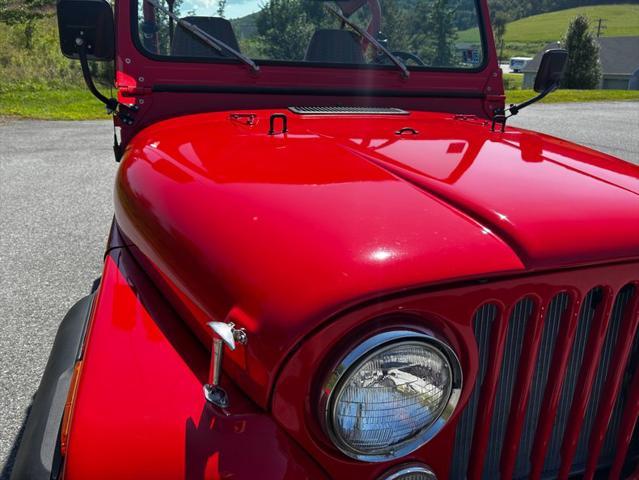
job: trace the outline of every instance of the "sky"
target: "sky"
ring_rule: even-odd
[[[260,10],[260,6],[265,2],[258,0],[227,0],[225,11],[225,18],[232,19],[242,17]],[[188,12],[195,11],[197,15],[214,16],[218,7],[218,0],[185,0],[182,5],[181,12]]]

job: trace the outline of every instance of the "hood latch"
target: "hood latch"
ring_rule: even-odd
[[[203,388],[206,400],[215,405],[221,408],[225,408],[229,406],[229,401],[228,396],[225,390],[219,386],[219,379],[221,374],[224,345],[233,351],[236,347],[236,342],[242,345],[246,345],[248,341],[248,337],[244,328],[236,328],[233,322],[226,323],[214,321],[206,324],[213,330],[213,340],[210,369],[209,374],[209,383],[205,384]]]

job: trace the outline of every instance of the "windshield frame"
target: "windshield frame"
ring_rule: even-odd
[[[137,51],[145,57],[151,60],[166,63],[214,64],[245,66],[242,62],[233,58],[215,58],[160,55],[149,51],[141,44],[139,32],[138,6],[146,0],[130,0],[130,37]],[[486,23],[481,0],[473,0],[477,16],[477,26],[479,31],[482,54],[482,61],[477,67],[469,68],[406,65],[409,72],[418,75],[430,72],[467,74],[483,72],[488,66],[490,54],[486,34]],[[317,68],[347,70],[398,71],[397,67],[393,65],[366,63],[360,64],[294,61],[290,60],[257,59],[249,56],[258,67],[264,66],[271,67]]]

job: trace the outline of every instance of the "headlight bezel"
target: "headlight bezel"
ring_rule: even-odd
[[[338,364],[332,369],[322,386],[319,405],[322,428],[334,447],[347,456],[357,460],[369,462],[381,462],[403,457],[420,448],[438,434],[447,423],[455,410],[460,398],[463,384],[463,377],[461,365],[455,352],[449,344],[431,332],[400,329],[375,334],[358,344],[342,357]],[[371,358],[383,350],[397,346],[399,344],[416,342],[427,345],[440,353],[446,360],[452,373],[452,383],[448,400],[437,420],[433,422],[413,437],[383,451],[371,453],[357,450],[344,442],[336,432],[334,426],[336,393],[352,372]]]

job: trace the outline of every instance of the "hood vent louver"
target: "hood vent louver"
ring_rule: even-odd
[[[383,107],[357,107],[335,106],[297,107],[289,107],[289,110],[294,113],[304,115],[388,115],[408,115],[409,112],[399,108]]]

